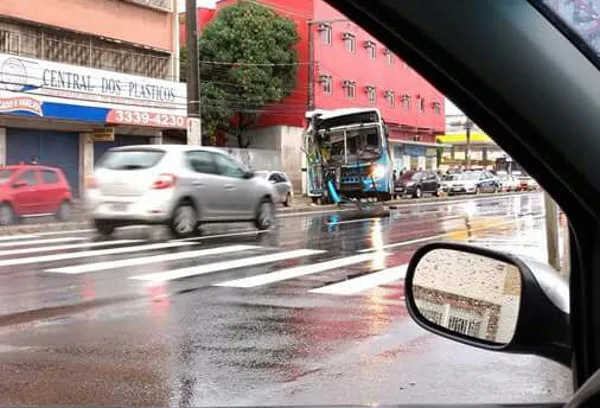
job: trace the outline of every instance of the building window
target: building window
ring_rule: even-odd
[[[343,37],[345,43],[346,49],[348,52],[355,53],[356,49],[356,38],[354,34],[349,32],[345,32],[343,36]]]
[[[385,93],[385,97],[390,107],[395,107],[395,92],[393,91],[386,91]]]
[[[376,103],[377,98],[376,93],[376,87],[370,85],[366,87],[366,92],[370,103]]]
[[[441,103],[439,102],[433,102],[433,110],[436,115],[441,115]]]
[[[345,90],[347,98],[352,99],[354,99],[356,94],[356,81],[346,80],[343,82],[343,86]]]
[[[404,110],[410,110],[411,108],[411,96],[407,94],[403,94],[405,95],[402,95],[402,106]]]
[[[388,66],[393,66],[394,64],[394,56],[392,52],[388,49],[385,49],[384,52]]]
[[[369,40],[365,42],[365,48],[366,48],[370,59],[374,60],[376,57],[377,48],[375,42]]]
[[[320,36],[322,43],[326,45],[330,45],[332,41],[332,29],[331,25],[327,24],[319,24],[318,27],[319,36]]]
[[[424,98],[420,98],[419,101],[419,111],[420,113],[424,113],[425,111],[425,100]]]
[[[329,75],[321,75],[319,78],[319,82],[323,93],[327,94],[331,94],[332,92],[332,77]]]

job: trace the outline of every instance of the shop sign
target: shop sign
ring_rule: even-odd
[[[93,140],[96,142],[110,142],[114,141],[115,131],[114,133],[114,128],[100,128],[98,129],[94,129],[92,135],[93,133]]]
[[[186,85],[182,83],[52,62],[14,56],[0,53],[0,113],[33,115],[80,121],[117,123],[168,128],[186,128]]]

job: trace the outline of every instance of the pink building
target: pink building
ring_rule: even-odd
[[[130,144],[144,144],[163,141],[173,129],[186,129],[186,101],[185,84],[178,83],[179,26],[176,0],[28,0],[0,2],[0,158],[0,164],[12,164],[38,157],[39,163],[62,167],[76,192],[93,168],[94,161],[109,147]],[[110,132],[99,132],[94,130],[107,128]]]

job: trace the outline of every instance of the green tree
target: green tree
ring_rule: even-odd
[[[244,141],[243,134],[248,127],[254,124],[266,104],[278,102],[290,94],[295,87],[298,64],[298,57],[295,47],[299,39],[294,21],[279,15],[273,10],[250,1],[241,1],[223,9],[210,24],[206,26],[199,40],[202,120],[204,132],[211,136],[215,131],[224,131],[236,137],[240,147],[248,147],[249,141]]]

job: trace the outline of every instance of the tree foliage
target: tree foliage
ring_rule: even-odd
[[[247,147],[249,142],[243,140],[243,133],[245,129],[255,123],[265,105],[280,101],[291,93],[295,86],[298,63],[298,57],[295,47],[299,39],[294,21],[279,15],[271,9],[250,1],[240,0],[239,2],[221,10],[213,21],[206,26],[199,40],[202,120],[203,133],[212,136],[215,131],[224,131],[237,137],[238,143],[241,147]]]

